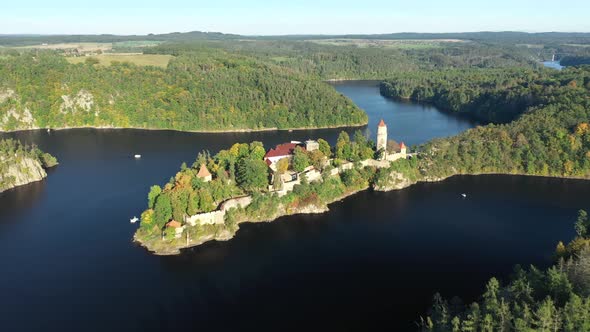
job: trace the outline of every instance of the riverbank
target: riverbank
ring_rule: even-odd
[[[312,204],[294,209],[288,209],[282,205],[277,208],[281,212],[276,212],[270,217],[266,216],[258,218],[243,218],[230,225],[225,224],[221,225],[205,225],[203,233],[196,232],[196,237],[189,237],[188,241],[184,238],[177,238],[164,241],[158,238],[153,238],[147,241],[139,236],[137,231],[134,235],[133,242],[138,244],[154,254],[161,256],[176,255],[181,253],[181,250],[199,246],[210,241],[228,241],[235,237],[240,228],[239,225],[245,223],[257,223],[272,222],[282,217],[305,214],[321,214],[329,211],[329,205],[344,199],[362,191],[369,189],[369,185],[364,188],[350,191],[327,203],[317,205]]]
[[[84,126],[49,128],[36,128],[12,130],[6,131],[0,129],[0,133],[13,133],[35,131],[39,130],[62,131],[77,129],[115,130],[135,130],[158,131],[168,131],[194,133],[214,134],[227,133],[251,133],[262,132],[285,131],[296,131],[315,130],[328,129],[351,128],[360,128],[365,126],[368,124],[368,120],[361,124],[330,126],[309,127],[287,128],[281,128],[275,127],[271,128],[251,129],[243,129],[197,130],[185,130],[169,128],[155,128],[133,127],[100,126]]]
[[[254,223],[273,222],[282,217],[305,214],[322,214],[330,211],[330,205],[343,200],[356,194],[368,190],[372,190],[380,192],[386,192],[405,189],[417,184],[426,182],[430,183],[439,182],[458,176],[502,175],[531,177],[538,178],[583,180],[590,181],[590,178],[578,177],[556,176],[546,176],[517,173],[499,173],[495,172],[485,173],[461,174],[455,174],[444,177],[437,177],[423,178],[419,180],[411,180],[399,172],[391,172],[390,176],[397,180],[388,185],[378,185],[373,183],[345,193],[326,203],[317,205],[313,204],[295,209],[287,209],[283,206],[277,207],[280,212],[274,213],[271,217],[253,218],[246,218],[236,221],[230,228],[226,225],[208,225],[203,233],[191,238],[188,243],[185,238],[174,239],[164,242],[159,240],[149,241],[142,241],[135,233],[133,241],[154,254],[162,256],[173,255],[179,255],[183,249],[196,247],[211,241],[228,241],[235,237],[240,229],[239,225],[245,223]]]

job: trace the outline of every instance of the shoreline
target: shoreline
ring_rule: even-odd
[[[0,134],[4,134],[24,132],[41,131],[45,131],[49,129],[51,131],[64,131],[76,129],[115,130],[128,130],[163,131],[168,131],[192,133],[212,134],[231,133],[252,133],[261,132],[284,131],[295,131],[318,130],[328,129],[351,128],[356,128],[363,127],[368,125],[368,120],[364,124],[342,125],[330,126],[308,127],[286,128],[282,128],[274,127],[270,128],[252,129],[206,130],[187,130],[168,128],[153,128],[131,127],[101,126],[79,126],[69,127],[47,128],[15,129],[17,130],[0,130]]]
[[[223,242],[228,241],[235,237],[240,229],[239,225],[247,223],[255,224],[258,223],[268,223],[273,222],[282,217],[298,215],[313,214],[322,214],[330,211],[329,205],[343,200],[360,192],[365,191],[370,189],[370,185],[365,188],[356,190],[344,194],[331,202],[319,206],[312,204],[298,209],[289,213],[279,213],[269,218],[265,218],[258,220],[249,220],[237,221],[235,225],[235,229],[227,229],[225,225],[223,230],[218,234],[208,235],[197,239],[194,243],[178,245],[173,245],[163,250],[155,250],[137,238],[137,233],[134,234],[132,242],[139,245],[147,250],[152,254],[159,256],[169,256],[182,254],[182,250],[198,247],[208,242],[215,241]]]
[[[273,222],[282,217],[306,214],[322,214],[330,211],[329,206],[334,203],[341,201],[358,193],[371,189],[376,192],[387,192],[405,189],[420,183],[430,183],[441,182],[456,176],[474,176],[489,175],[512,176],[522,176],[553,179],[562,179],[590,181],[590,178],[584,177],[554,176],[534,175],[530,174],[508,173],[495,173],[455,174],[439,178],[427,178],[382,188],[372,185],[346,193],[330,202],[323,204],[322,206],[310,205],[288,213],[278,213],[272,217],[259,220],[245,220],[236,222],[236,228],[232,230],[225,228],[218,234],[208,235],[198,239],[194,243],[178,245],[173,245],[163,250],[155,250],[145,243],[138,239],[135,233],[132,241],[146,249],[152,254],[159,256],[181,255],[183,250],[197,247],[211,241],[229,241],[237,235],[240,228],[239,225],[243,223],[253,223]]]

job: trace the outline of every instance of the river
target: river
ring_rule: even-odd
[[[322,137],[334,142],[340,130],[214,134],[203,134],[162,131],[81,129],[62,131],[30,131],[2,135],[32,143],[57,156],[61,164],[43,181],[0,193],[0,324],[2,331],[63,331],[242,330],[257,327],[261,330],[317,329],[342,330],[354,329],[371,330],[386,324],[393,330],[412,329],[414,321],[425,311],[435,290],[446,296],[458,295],[470,301],[480,292],[490,276],[506,277],[514,264],[547,266],[557,241],[574,237],[572,222],[579,208],[589,208],[587,198],[590,192],[587,181],[507,176],[455,177],[441,183],[419,184],[401,191],[384,193],[366,191],[331,205],[331,211],[321,215],[284,217],[270,224],[244,224],[235,238],[227,242],[212,242],[171,257],[155,257],[130,241],[137,226],[127,220],[145,209],[149,185],[166,182],[184,160],[190,163],[202,148],[215,152],[236,142],[263,141],[267,147],[287,140]],[[455,134],[475,125],[426,106],[400,103],[382,98],[373,83],[350,82],[335,85],[336,89],[353,100],[369,114],[371,135],[382,117],[388,124],[391,138],[417,145],[432,138]],[[140,160],[133,159],[132,154],[143,154]]]

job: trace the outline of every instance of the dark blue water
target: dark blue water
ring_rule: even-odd
[[[352,82],[334,83],[336,90],[350,98],[361,108],[369,114],[368,132],[372,138],[376,140],[376,129],[380,119],[384,119],[388,127],[388,138],[411,145],[418,144],[436,138],[449,136],[466,130],[474,126],[474,122],[465,119],[440,112],[433,106],[415,104],[408,102],[401,102],[379,96],[378,82],[364,81]]]
[[[392,330],[408,329],[427,307],[434,291],[473,299],[488,278],[494,275],[505,277],[516,263],[547,266],[557,240],[568,240],[573,236],[572,223],[578,208],[588,208],[589,184],[583,181],[503,176],[457,177],[435,184],[420,184],[398,192],[382,193],[364,192],[330,206],[329,214],[285,217],[274,223],[244,225],[232,241],[210,243],[173,257],[155,257],[130,241],[137,226],[127,221],[145,208],[147,191],[151,184],[165,182],[184,161],[192,161],[201,149],[216,151],[239,141],[261,140],[268,146],[292,139],[323,137],[334,142],[339,130],[226,134],[195,134],[164,131],[114,130],[35,131],[2,135],[36,143],[59,158],[61,164],[51,172],[46,180],[0,194],[0,331],[63,331],[234,330],[280,330],[328,328],[332,330],[373,330],[385,323]],[[360,82],[337,86],[369,113],[372,129],[381,116],[390,124],[390,131],[412,145],[431,138],[434,130],[441,136],[452,135],[470,124],[431,109],[385,101],[374,88]],[[470,194],[466,200],[459,197],[462,191]],[[136,153],[143,154],[139,161],[131,157]],[[429,118],[439,124],[432,127]]]

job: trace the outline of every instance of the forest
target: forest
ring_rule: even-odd
[[[103,63],[91,55],[68,63],[65,51],[7,47],[0,49],[0,127],[3,131],[43,128],[84,127],[130,127],[152,129],[172,129],[190,131],[229,131],[357,126],[368,123],[366,115],[347,98],[339,94],[321,80],[362,79],[388,79],[382,86],[383,95],[433,103],[444,109],[469,115],[482,122],[505,123],[517,117],[522,110],[542,102],[534,99],[543,94],[528,93],[531,89],[523,85],[544,75],[538,61],[556,51],[579,56],[585,54],[585,48],[563,43],[587,43],[587,34],[560,34],[478,33],[455,36],[459,41],[424,44],[419,47],[362,47],[354,44],[342,46],[318,43],[314,38],[308,39],[304,36],[279,38],[249,37],[211,33],[192,32],[141,36],[0,36],[0,45],[29,45],[34,42],[113,42],[113,48],[170,56],[171,60],[160,68],[115,61]],[[415,40],[454,37],[445,35],[397,35],[345,36],[351,38]],[[545,45],[522,46],[511,42],[545,42]],[[494,109],[501,104],[501,111]]]
[[[464,115],[485,123],[506,123],[512,121],[529,107],[544,103],[551,98],[553,86],[546,85],[542,80],[544,75],[549,76],[548,70],[513,67],[515,68],[487,69],[449,69],[437,71],[423,71],[393,74],[391,78],[381,83],[380,90],[382,95],[398,100],[403,99],[432,104],[443,110]]]
[[[437,104],[449,111],[470,115],[474,112],[490,124],[472,129],[453,137],[436,139],[416,148],[419,152],[417,159],[392,166],[387,172],[398,171],[413,181],[442,179],[457,174],[503,173],[580,178],[590,179],[590,66],[565,68],[561,71],[513,69],[489,70],[458,70],[434,72],[424,75],[412,73],[384,82],[381,92],[396,98],[407,98]],[[498,279],[491,278],[479,300],[466,307],[459,301],[447,301],[436,293],[430,312],[419,321],[422,331],[586,331],[590,329],[590,276],[589,221],[586,211],[580,211],[574,226],[578,235],[569,245],[558,243],[555,255],[557,263],[545,271],[532,267],[527,269],[517,266],[507,284],[501,285]],[[388,176],[380,174],[376,183],[386,182]]]
[[[588,98],[590,87],[590,67],[573,68],[557,71],[542,71],[538,77],[531,75],[532,80],[518,83],[513,94],[511,88],[490,90],[489,101],[498,101],[499,105],[490,105],[490,109],[500,113],[505,109],[514,111],[515,120],[507,124],[490,124],[486,126],[480,126],[450,138],[436,139],[420,147],[420,156],[417,166],[424,178],[443,178],[456,174],[472,174],[491,173],[518,174],[586,178],[590,176],[590,102]],[[525,95],[526,103],[504,106],[507,102],[500,97],[506,94],[518,101]],[[468,109],[469,99],[463,99],[464,104],[459,100],[458,107]],[[517,105],[524,105],[525,109],[518,109]]]
[[[445,43],[443,47],[409,48],[390,48],[324,45],[304,40],[287,41],[283,40],[242,40],[240,41],[228,41],[170,42],[145,49],[144,53],[167,54],[176,55],[190,53],[206,48],[222,49],[233,54],[239,54],[255,58],[266,63],[272,63],[322,80],[343,79],[386,79],[393,73],[442,68],[462,68],[471,67],[486,68],[520,66],[530,67],[537,66],[535,62],[530,60],[530,54],[527,50],[508,45],[490,45],[478,43]]]
[[[560,241],[556,249],[555,256],[557,263],[544,271],[532,266],[528,268],[516,266],[508,282],[503,286],[497,278],[491,278],[479,300],[469,305],[464,305],[458,300],[448,301],[436,293],[433,299],[433,304],[427,316],[420,319],[419,323],[422,331],[454,332],[459,331],[542,331],[546,332],[555,331],[574,332],[590,330],[590,249],[587,245],[590,241],[587,231],[590,226],[587,211],[580,210],[574,225],[578,236],[566,247]]]
[[[28,52],[0,57],[0,111],[4,114],[0,119],[0,130],[73,127],[129,127],[205,131],[216,131],[351,126],[367,124],[366,114],[327,84],[286,68],[262,62],[252,57],[228,53],[222,50],[207,48],[180,55],[171,60],[166,69],[147,66],[140,67],[127,63],[113,63],[109,66],[100,66],[90,56],[85,63],[74,65],[68,63],[63,56],[50,52]]]

